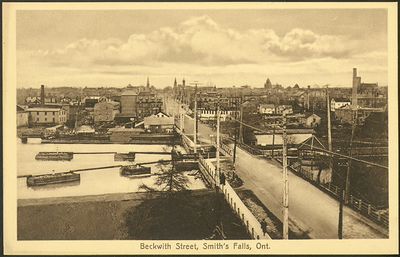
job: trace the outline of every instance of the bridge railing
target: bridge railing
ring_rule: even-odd
[[[213,179],[213,184],[218,186],[223,193],[225,197],[225,199],[231,207],[232,209],[241,220],[246,227],[247,230],[253,239],[271,239],[267,232],[264,236],[260,223],[239,197],[234,190],[230,185],[228,181],[225,181],[225,185],[218,185],[217,181],[218,181],[219,177],[217,173],[214,165],[206,161],[200,153],[199,155],[199,163],[203,166],[209,177]]]
[[[388,211],[384,211],[380,210],[375,206],[352,195],[350,195],[350,201],[346,204],[354,210],[365,216],[373,221],[378,224],[388,228],[389,220],[389,216]],[[300,176],[304,179],[308,181],[315,186],[320,188],[324,191],[330,194],[337,199],[339,199],[340,190],[338,186],[331,183],[324,184],[320,184],[313,180],[313,176],[308,172],[306,172],[300,167],[295,168],[291,166],[287,167],[294,173]],[[262,154],[262,150],[259,150],[245,144],[238,144],[239,147],[251,154],[260,155],[260,152],[264,157],[264,154]],[[273,158],[282,164],[282,156],[277,155]]]

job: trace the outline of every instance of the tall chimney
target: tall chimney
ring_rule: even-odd
[[[45,96],[44,85],[41,85],[41,91],[40,95],[41,103],[42,106],[45,105]]]
[[[311,109],[310,108],[310,100],[309,95],[310,91],[309,93],[310,89],[310,85],[308,85],[306,91],[306,98],[307,110]]]
[[[359,77],[357,77],[357,69],[355,68],[353,68],[353,75],[352,92],[352,106],[353,108],[357,108],[358,105],[357,96],[358,89],[361,82],[361,78]]]

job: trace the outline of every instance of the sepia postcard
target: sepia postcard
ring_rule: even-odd
[[[397,3],[216,3],[211,2],[49,3],[3,3],[3,132],[4,254],[120,254],[124,255],[209,254],[398,254],[398,80]]]

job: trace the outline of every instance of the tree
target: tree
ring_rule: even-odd
[[[128,210],[125,214],[125,220],[128,230],[128,237],[132,239],[175,239],[182,238],[195,239],[201,237],[195,230],[200,226],[205,226],[197,223],[201,222],[202,213],[207,210],[199,209],[191,196],[191,191],[187,190],[188,178],[181,172],[176,171],[173,165],[167,165],[159,165],[161,171],[156,180],[153,187],[143,184],[139,187],[150,193],[145,200],[138,206]],[[210,230],[212,225],[208,224]]]
[[[158,166],[161,172],[157,177],[156,181],[154,184],[157,188],[147,186],[147,185],[143,184],[138,187],[141,189],[143,189],[149,192],[164,191],[168,192],[167,196],[172,196],[176,192],[183,191],[187,190],[188,186],[187,185],[189,181],[187,177],[181,172],[176,171],[174,165],[160,163]],[[161,187],[161,191],[157,189]]]

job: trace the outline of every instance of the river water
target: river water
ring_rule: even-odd
[[[63,172],[75,169],[109,166],[122,164],[126,166],[130,162],[115,162],[113,154],[95,154],[75,155],[71,161],[39,161],[35,160],[36,154],[41,151],[90,152],[123,152],[136,151],[149,152],[153,151],[160,152],[171,152],[171,146],[161,145],[139,145],[117,144],[41,144],[39,139],[29,139],[27,144],[23,144],[17,139],[17,175],[31,175],[55,172]],[[111,168],[107,169],[86,171],[78,172],[82,175],[80,182],[41,186],[37,187],[27,187],[26,182],[26,178],[18,178],[18,199],[40,198],[70,196],[95,195],[112,193],[139,192],[139,186],[143,184],[153,187],[157,176],[138,178],[129,178],[120,176],[119,172],[119,168]],[[143,154],[136,154],[135,162],[147,162],[170,159],[171,155]],[[205,188],[204,183],[199,179],[189,175],[191,172],[185,172],[189,180],[188,187],[193,190]],[[150,164],[152,174],[160,170],[156,164]]]

